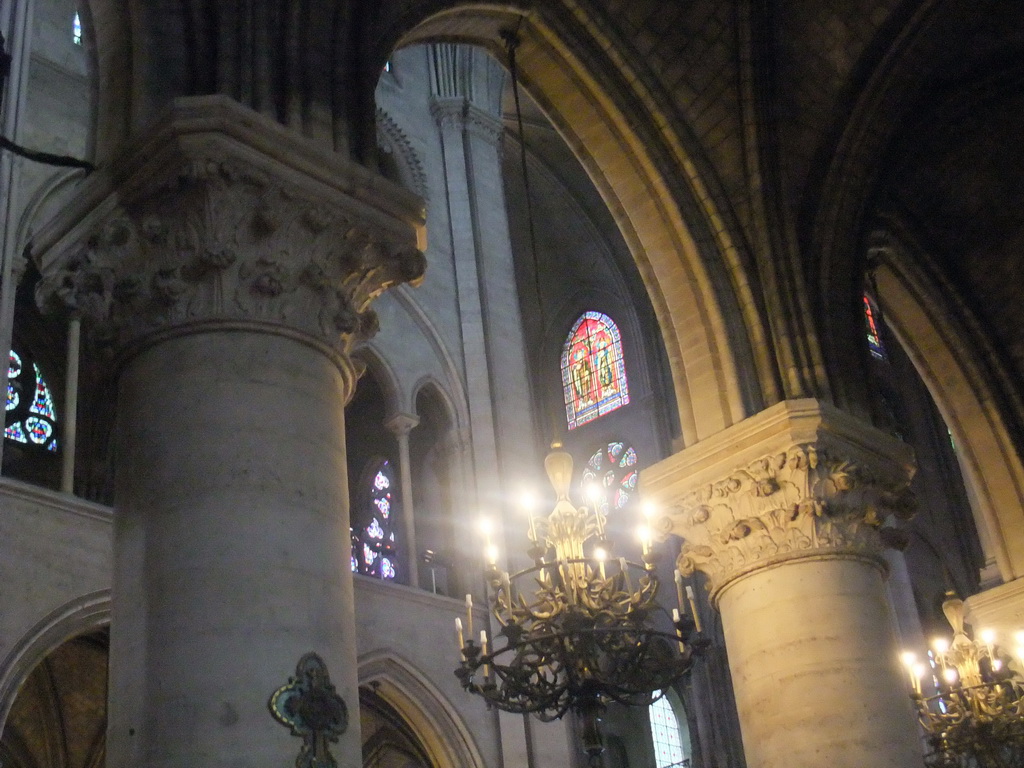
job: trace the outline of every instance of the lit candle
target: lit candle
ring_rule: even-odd
[[[910,678],[912,688],[916,693],[916,676],[915,672],[916,662],[916,656],[911,652],[905,652],[901,655],[901,659],[906,668]]]
[[[641,525],[637,530],[637,535],[641,542],[642,546],[642,553],[645,557],[649,554],[650,548],[650,531],[649,527],[645,525]]]
[[[949,643],[943,638],[937,638],[933,640],[933,649],[942,669],[946,670],[946,655],[949,649]]]
[[[464,641],[463,626],[460,618],[456,616],[455,622],[457,646],[461,654],[462,653],[465,645]]]
[[[533,512],[535,505],[533,494],[525,490],[520,500],[520,505],[527,515],[529,523],[529,540],[536,543],[537,537]]]
[[[946,682],[951,686],[955,685],[957,681],[958,676],[956,670],[952,668],[946,668],[943,672],[943,677]]]
[[[498,556],[498,547],[489,544],[485,549],[485,557],[488,564],[492,567],[496,567]]]
[[[502,572],[502,578],[503,586],[505,591],[509,606],[511,608],[513,603],[511,586],[510,577],[508,572]]]
[[[918,695],[922,695],[922,681],[928,669],[928,667],[923,663],[917,663],[913,669],[912,683],[915,691]]]
[[[698,612],[692,587],[688,585],[686,587],[686,593],[691,610],[692,611],[696,630],[698,633],[702,632],[700,616]]]
[[[467,633],[472,639],[473,633],[473,623],[472,612],[473,606],[471,594],[467,594],[465,600],[467,615]]]
[[[607,553],[601,546],[594,549],[594,556],[598,563],[600,579],[604,580],[606,579],[605,564],[607,557]]]
[[[991,629],[985,629],[980,634],[981,639],[986,645],[990,661],[995,659],[994,648],[995,632]]]

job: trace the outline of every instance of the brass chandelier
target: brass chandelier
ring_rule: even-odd
[[[971,639],[964,629],[964,607],[962,601],[949,593],[942,608],[954,631],[952,641],[937,639],[925,662],[920,662],[910,653],[903,654],[913,690],[912,695],[930,752],[925,760],[930,768],[1024,768],[1024,678],[1010,666],[1017,663],[1019,669],[1024,669],[1024,633],[1018,633],[1016,659],[1004,653],[995,643],[994,632],[981,632],[979,640]]]
[[[530,516],[527,553],[534,565],[510,574],[497,568],[497,550],[487,541],[485,575],[489,596],[489,608],[499,627],[493,639],[481,630],[478,641],[472,630],[472,599],[467,595],[467,635],[459,619],[455,620],[461,663],[456,672],[464,688],[504,711],[536,714],[543,720],[558,719],[570,711],[580,718],[584,750],[595,764],[604,750],[599,721],[608,702],[645,707],[692,667],[694,650],[705,645],[694,619],[686,612],[681,577],[675,578],[679,607],[673,610],[671,633],[655,627],[657,617],[666,612],[655,603],[658,583],[649,532],[642,533],[642,564],[612,557],[600,505],[577,506],[568,498],[574,461],[556,442],[544,465],[556,495],[555,507],[545,519]],[[692,592],[687,588],[689,608],[696,615]]]

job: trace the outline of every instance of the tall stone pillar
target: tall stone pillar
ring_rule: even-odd
[[[297,661],[307,652],[319,653],[348,709],[348,727],[331,751],[345,768],[361,765],[343,409],[355,385],[348,347],[376,329],[370,301],[389,285],[421,277],[424,262],[417,246],[419,203],[414,197],[221,96],[182,100],[113,163],[90,178],[73,207],[37,239],[43,300],[71,305],[119,354],[108,765],[112,768],[249,768],[293,765],[302,743],[270,717],[267,698],[296,672]]]
[[[721,611],[748,768],[905,768],[922,765],[922,754],[886,601],[884,543],[899,537],[889,524],[910,514],[909,480],[913,469],[909,447],[824,403],[808,399],[782,402],[644,471],[643,485],[667,510],[659,529],[685,537],[678,563],[683,573],[705,572],[713,602]]]
[[[401,513],[403,517],[403,538],[405,542],[408,579],[410,586],[420,587],[418,574],[419,558],[415,527],[414,504],[412,475],[410,463],[409,432],[420,423],[419,417],[413,414],[399,413],[388,419],[384,425],[395,435],[398,446],[401,495]]]

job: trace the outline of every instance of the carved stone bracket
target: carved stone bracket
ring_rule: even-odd
[[[220,96],[179,101],[166,119],[111,167],[95,174],[82,194],[83,203],[41,235],[36,255],[43,277],[36,293],[42,306],[65,305],[89,321],[100,335],[124,346],[157,331],[198,321],[241,320],[287,326],[343,351],[376,333],[377,319],[369,305],[380,292],[397,283],[419,281],[426,263],[417,243],[422,205],[414,197],[346,161],[305,145],[299,137]]]
[[[803,400],[780,404],[713,438],[644,472],[643,485],[660,499],[666,514],[654,523],[662,534],[677,534],[684,538],[677,565],[686,576],[698,570],[707,574],[713,596],[733,580],[753,570],[796,558],[846,555],[877,559],[885,546],[898,545],[903,535],[898,523],[913,515],[913,499],[908,486],[913,472],[909,449],[889,436],[817,401]]]
[[[326,665],[317,653],[306,653],[298,662],[295,676],[273,694],[267,704],[273,717],[290,729],[292,735],[302,738],[303,743],[295,763],[296,768],[337,768],[337,764],[329,750],[328,745],[337,741],[348,728],[348,709],[331,682]]]

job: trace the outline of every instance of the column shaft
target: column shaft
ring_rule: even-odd
[[[826,404],[811,400],[784,401],[644,471],[643,486],[660,500],[665,513],[660,529],[685,538],[677,564],[684,575],[699,570],[707,574],[712,600],[720,610],[748,768],[905,768],[922,765],[922,749],[900,661],[884,585],[886,541],[896,541],[893,531],[912,511],[907,488],[913,469],[908,447]]]
[[[742,729],[747,765],[753,768],[906,768],[921,764],[921,751],[913,737],[910,702],[901,684],[897,647],[892,633],[881,572],[876,564],[858,559],[826,558],[800,561],[770,568],[739,578],[722,591],[719,602]]]
[[[351,710],[349,727],[334,753],[343,767],[361,765],[351,571],[349,567],[348,506],[343,417],[348,385],[336,363],[313,347],[282,335],[244,331],[217,331],[177,337],[152,346],[133,360],[119,382],[118,474],[110,692],[109,763],[113,768],[291,765],[301,743],[269,718],[266,701],[290,677],[301,654],[314,650],[326,660],[334,683]]]

